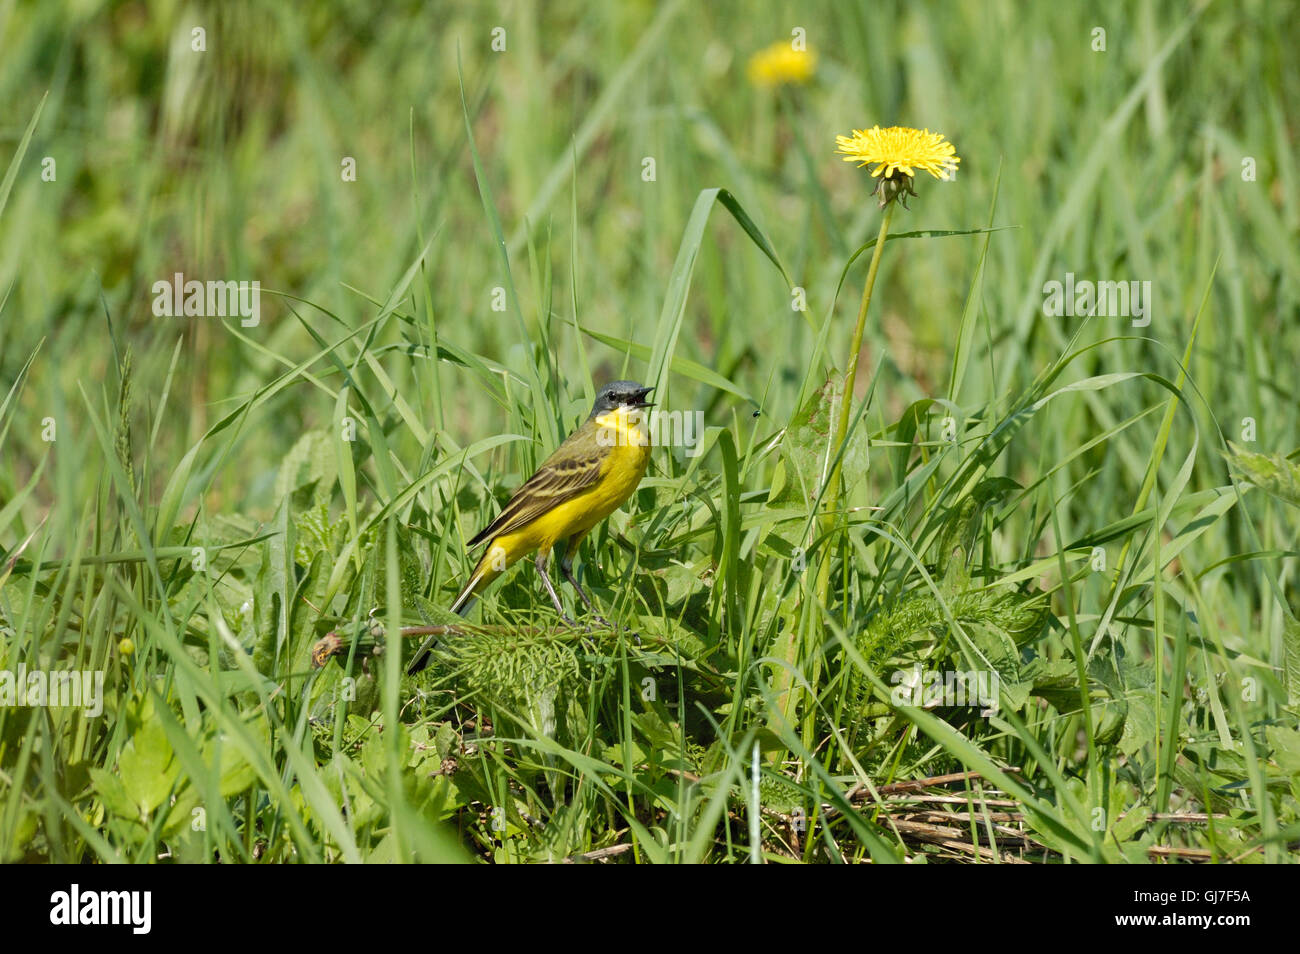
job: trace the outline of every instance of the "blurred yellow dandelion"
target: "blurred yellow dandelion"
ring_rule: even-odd
[[[852,136],[837,136],[837,148],[846,162],[856,162],[863,167],[874,164],[871,176],[892,178],[897,170],[910,177],[919,169],[937,178],[946,180],[951,178],[961,160],[955,154],[955,148],[942,134],[905,127],[891,127],[883,129],[877,125],[868,130],[855,130]]]
[[[805,84],[811,79],[816,67],[816,54],[806,48],[796,48],[792,41],[779,41],[751,55],[747,67],[747,77],[754,87],[769,88],[787,84]]]

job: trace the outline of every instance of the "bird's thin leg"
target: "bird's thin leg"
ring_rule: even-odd
[[[574,589],[593,617],[600,625],[613,628],[611,623],[598,613],[592,600],[579,584],[572,570],[572,563],[574,548],[569,547],[561,558],[560,565],[563,575]]]
[[[572,571],[572,562],[581,538],[571,539],[561,559],[561,568],[565,577],[574,588],[596,621],[601,625],[613,630],[621,629],[630,634],[639,646],[641,641],[639,634],[632,630],[630,626],[617,626],[611,623],[597,612],[594,603],[581,587]]]
[[[574,621],[565,611],[562,603],[552,583],[547,570],[549,551],[539,550],[534,562],[535,566],[541,577],[545,587],[558,613],[564,622],[570,626],[575,625]]]

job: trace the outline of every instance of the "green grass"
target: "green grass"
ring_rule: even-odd
[[[1300,230],[1293,8],[1261,1],[1240,4],[966,5],[827,5],[754,11],[746,5],[514,3],[468,11],[447,5],[26,4],[1,18],[0,179],[0,669],[103,671],[105,711],[0,705],[0,861],[439,861],[443,860],[1141,862],[1285,862],[1300,839],[1300,624],[1296,623]],[[704,413],[702,454],[660,448],[636,497],[583,544],[580,571],[606,613],[640,635],[561,629],[529,566],[513,569],[417,677],[402,674],[418,640],[397,630],[439,624],[474,558],[463,545],[582,416],[603,381],[644,379],[668,408]],[[868,317],[837,516],[819,519],[833,408],[879,216],[868,175],[834,156],[834,136],[876,123],[924,126],[950,137],[963,161],[955,182],[917,181],[919,197],[895,214]],[[153,316],[153,283],[173,275],[262,282],[262,322]],[[1044,282],[1077,278],[1151,282],[1152,323],[1044,315]],[[897,673],[922,670],[997,672],[998,708],[892,705]],[[797,27],[820,56],[814,83],[773,93],[746,84],[745,58]],[[316,670],[311,648],[333,631],[344,649]],[[814,585],[824,560],[831,573],[825,606]],[[190,51],[192,27],[205,28],[207,52]]]

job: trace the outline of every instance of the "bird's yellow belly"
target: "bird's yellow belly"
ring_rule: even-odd
[[[634,443],[613,446],[604,464],[601,478],[586,492],[555,507],[518,530],[495,538],[489,546],[489,553],[497,549],[504,552],[506,567],[524,555],[536,550],[548,551],[559,541],[586,532],[618,508],[634,491],[644,475],[649,459],[649,447]]]

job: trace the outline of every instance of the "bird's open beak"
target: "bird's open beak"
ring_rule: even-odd
[[[639,400],[631,406],[639,408],[646,408],[654,406],[654,402],[645,400],[648,396],[655,388],[654,386],[641,389],[638,395]]]

